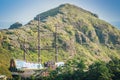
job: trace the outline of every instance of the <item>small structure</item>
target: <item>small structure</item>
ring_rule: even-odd
[[[17,70],[18,69],[43,69],[42,65],[37,63],[33,63],[20,60],[15,60]]]
[[[56,67],[64,66],[64,62],[58,62],[54,64],[56,65]]]
[[[44,65],[45,68],[49,68],[53,70],[57,69],[56,68],[55,63],[54,61],[47,61],[49,62],[45,62]]]
[[[42,65],[37,63],[33,63],[24,61],[25,60],[21,60],[15,59],[17,60],[11,59],[10,64],[10,68],[8,69],[12,72],[15,72],[19,70],[30,69],[43,69]]]
[[[34,74],[35,72],[35,70],[39,70],[43,69],[43,66],[41,64],[35,63],[27,62],[23,60],[13,59],[12,58],[10,62],[10,66],[9,70],[11,71],[12,75],[14,78],[19,76],[23,78],[28,78]],[[1,80],[1,79],[0,78],[0,80]]]

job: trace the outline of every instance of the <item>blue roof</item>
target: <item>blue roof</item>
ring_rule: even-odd
[[[28,62],[21,60],[15,60],[17,70],[18,69],[24,69],[22,68],[29,69],[42,69],[43,68],[41,64]]]

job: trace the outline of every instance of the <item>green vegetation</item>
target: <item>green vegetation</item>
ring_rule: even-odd
[[[39,79],[42,80],[118,80],[120,79],[119,75],[120,77],[120,66],[119,62],[120,64],[120,59],[116,58],[117,59],[113,59],[106,63],[102,61],[97,61],[88,66],[88,65],[85,64],[85,60],[83,59],[74,59],[67,61],[68,62],[64,65],[65,66],[59,67],[55,70],[51,71],[49,76],[45,77],[41,77],[41,75]]]
[[[58,51],[58,61],[66,61],[75,57],[79,58],[83,58],[86,59],[87,64],[89,65],[96,61],[110,62],[111,58],[112,57],[116,57],[120,60],[120,49],[119,51],[120,45],[120,31],[113,26],[106,22],[102,20],[100,20],[96,14],[90,12],[76,6],[69,4],[63,4],[56,8],[45,12],[40,14],[39,14],[41,18],[40,26],[41,32],[41,45],[40,45],[42,49],[45,48],[50,48],[47,50],[41,50],[41,54],[42,62],[43,63],[50,60],[54,60],[55,52],[54,47],[55,41],[54,39],[55,27],[58,26],[57,34],[57,44],[59,48]],[[11,58],[19,59],[23,59],[23,49],[24,43],[27,50],[27,55],[26,57],[28,61],[37,62],[37,49],[38,43],[37,45],[37,40],[38,32],[37,34],[38,24],[38,14],[33,21],[32,19],[27,25],[19,27],[13,29],[3,30],[0,31],[0,58],[2,60],[0,63],[0,67],[1,65],[3,70],[8,70],[5,72],[8,72],[9,60]],[[102,70],[101,68],[101,73],[104,69],[106,70],[104,74],[108,72],[107,68],[104,66],[107,64],[96,63],[90,66],[96,67],[94,66],[101,65],[99,66],[104,68]],[[71,70],[69,75],[73,76],[73,73],[78,73],[73,70],[72,72]],[[108,74],[106,78],[100,77],[102,79],[106,79],[110,78],[110,74]],[[84,73],[84,70],[80,70],[81,73]],[[1,69],[0,74],[4,74]],[[5,58],[9,55],[11,57],[7,57],[7,61]],[[74,76],[80,76],[75,74],[74,74]],[[68,75],[66,72],[64,75]],[[81,62],[80,60],[80,64],[81,66]],[[4,65],[5,67],[4,69],[3,67]],[[77,62],[76,67],[78,63]],[[95,70],[92,68],[91,68],[91,69]]]
[[[11,77],[11,73],[8,71],[9,65],[9,61],[11,57],[11,54],[10,56],[9,52],[2,48],[0,48],[0,74],[8,76],[10,78]]]

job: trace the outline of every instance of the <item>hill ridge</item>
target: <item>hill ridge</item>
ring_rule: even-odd
[[[38,15],[39,15],[41,20],[42,20],[49,16],[54,16],[58,14],[64,14],[64,12],[60,9],[65,8],[67,8],[72,7],[72,8],[81,10],[81,12],[84,12],[92,15],[97,18],[98,18],[98,15],[91,12],[83,9],[74,5],[67,3],[65,4],[61,4],[61,5],[57,7],[44,12],[37,15],[34,19],[34,20],[38,20]]]

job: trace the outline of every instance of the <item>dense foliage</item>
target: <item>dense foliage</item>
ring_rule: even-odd
[[[74,60],[76,59],[72,60],[69,60],[65,65],[65,66],[57,68],[56,70],[50,72],[50,76],[46,77],[42,77],[38,79],[45,80],[120,80],[120,59],[116,59],[118,58],[114,59],[106,63],[102,61],[98,61],[94,63],[87,67],[84,60],[76,60],[78,59]]]

